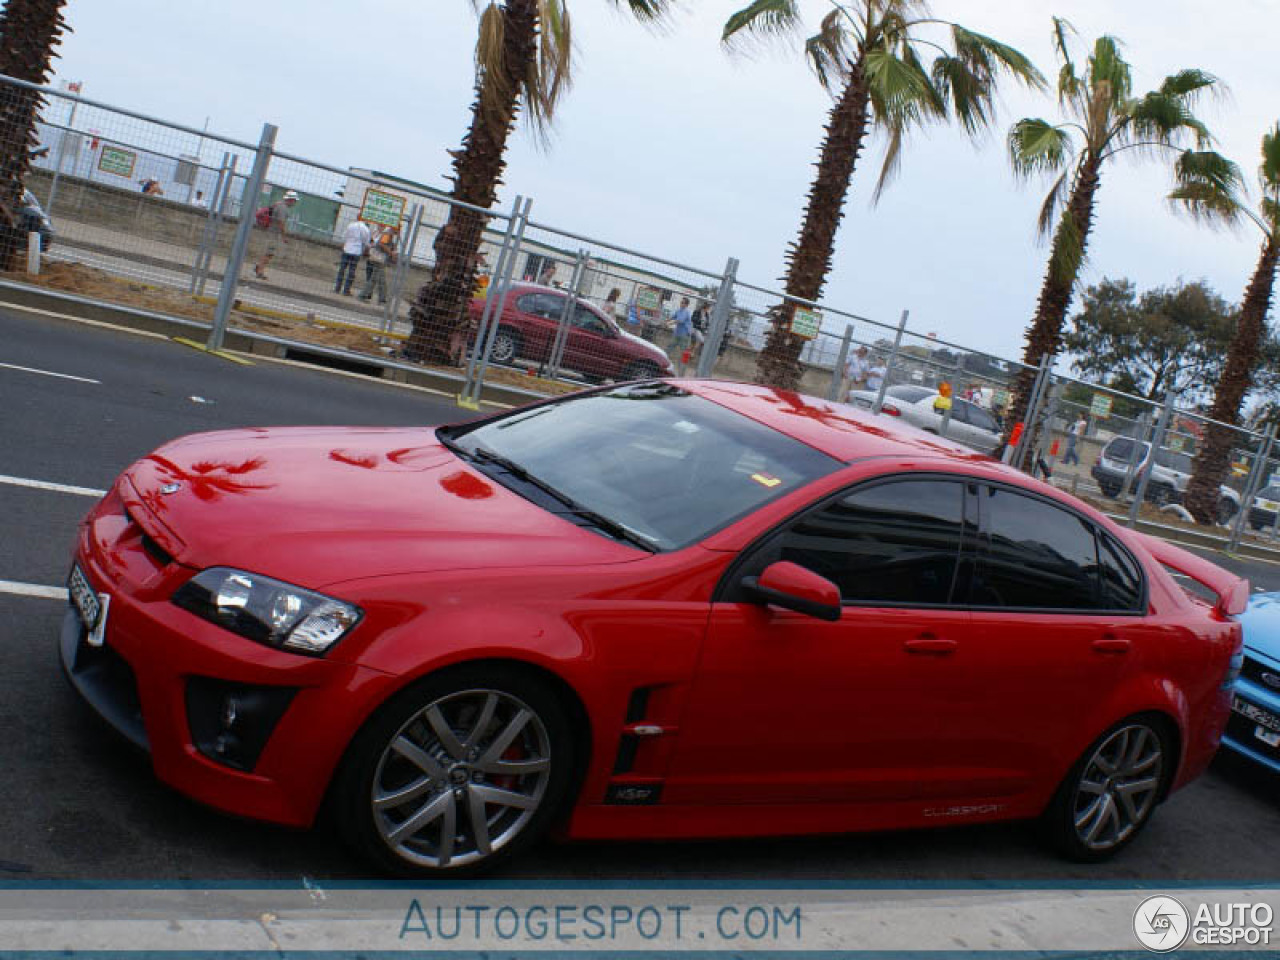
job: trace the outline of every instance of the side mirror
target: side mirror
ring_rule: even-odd
[[[842,611],[839,590],[834,583],[806,568],[790,562],[782,561],[770,565],[757,577],[743,577],[742,586],[752,596],[765,603],[831,622],[839,621]]]

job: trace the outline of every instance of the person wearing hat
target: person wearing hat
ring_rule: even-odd
[[[288,244],[287,223],[291,210],[298,200],[296,191],[290,190],[279,200],[267,207],[260,209],[256,215],[257,225],[267,233],[265,250],[255,264],[254,269],[256,278],[263,280],[268,279],[265,270],[278,251],[278,241]]]

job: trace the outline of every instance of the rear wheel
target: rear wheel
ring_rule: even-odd
[[[1163,795],[1173,771],[1174,759],[1169,739],[1163,724],[1147,715],[1121,721],[1096,740],[1068,773],[1043,817],[1042,825],[1050,842],[1067,858],[1082,862],[1094,862],[1108,859],[1133,841],[1149,820]]]
[[[1102,492],[1106,497],[1114,499],[1118,494],[1120,490],[1120,486],[1114,483],[1105,481],[1099,481],[1099,486]]]
[[[624,370],[623,377],[624,380],[645,380],[657,377],[660,373],[660,368],[654,363],[650,361],[638,361],[631,364]]]
[[[486,871],[543,835],[565,800],[574,767],[572,739],[565,713],[545,684],[518,671],[498,666],[464,666],[427,678],[396,697],[370,719],[355,738],[335,787],[340,826],[350,844],[385,870],[403,876],[424,878],[466,875]]]
[[[510,328],[502,327],[497,332],[494,339],[490,356],[490,361],[501,364],[510,364],[519,356],[521,345],[521,339],[519,334]]]

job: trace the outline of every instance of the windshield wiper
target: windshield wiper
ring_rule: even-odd
[[[527,468],[485,447],[478,446],[469,452],[469,456],[480,462],[489,463],[551,496],[565,506],[567,510],[551,512],[558,514],[577,517],[613,537],[650,552],[657,552],[654,545],[622,524],[602,514],[584,507],[555,487],[531,473]]]

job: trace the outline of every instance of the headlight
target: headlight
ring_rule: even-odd
[[[304,654],[322,655],[360,620],[363,611],[353,605],[264,576],[228,568],[210,568],[195,576],[176,591],[172,598],[173,603],[213,623],[256,642]]]

